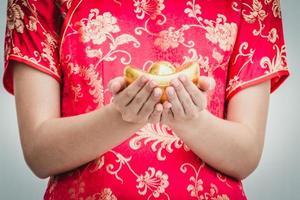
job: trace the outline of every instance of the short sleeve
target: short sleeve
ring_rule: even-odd
[[[10,93],[14,95],[13,86],[13,72],[11,64],[11,61],[18,61],[49,75],[60,82],[61,80],[61,72],[58,60],[58,24],[60,19],[59,16],[59,10],[54,1],[56,0],[45,0],[41,1],[31,0],[8,0],[6,32],[5,39],[5,49],[3,81],[4,88]]]
[[[286,52],[286,47],[284,41],[282,20],[279,0],[270,1],[270,0],[263,1],[253,0],[243,0],[241,6],[241,20],[239,25],[239,29],[233,53],[230,60],[227,85],[226,88],[226,99],[227,101],[238,92],[246,88],[263,82],[267,80],[271,80],[271,92],[275,91],[284,81],[289,76],[289,72],[287,67]]]

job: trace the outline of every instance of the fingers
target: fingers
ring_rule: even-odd
[[[186,115],[190,113],[194,110],[195,106],[194,102],[192,100],[189,93],[188,93],[183,85],[178,79],[175,79],[171,81],[171,83],[174,88],[176,92],[176,95],[181,105],[179,106],[183,107],[184,113]],[[172,110],[174,113],[176,118],[176,116],[175,111],[173,110],[178,110],[177,105],[173,105]],[[170,101],[172,105],[174,101],[177,101],[174,96],[174,98],[170,98],[169,101]]]
[[[199,91],[199,89],[193,82],[188,80],[186,77],[187,76],[180,76],[179,78],[182,84],[186,90],[187,92],[190,96],[193,102],[197,107],[202,108],[203,106],[203,101],[206,99],[201,91]]]
[[[125,106],[129,104],[134,98],[137,94],[145,85],[149,80],[146,77],[142,76],[140,77],[126,88],[118,94],[118,96],[113,100],[117,101],[120,106]]]
[[[150,115],[150,114],[153,110],[155,103],[157,103],[159,100],[161,93],[159,90],[160,89],[154,91],[154,89],[157,85],[156,83],[150,80],[147,83],[136,95],[133,99],[128,105],[128,109],[130,109],[133,113],[137,113],[137,114],[145,112]],[[141,109],[144,108],[143,110]],[[145,107],[144,105],[145,103]]]
[[[112,92],[113,96],[114,95],[118,93],[123,90],[126,86],[126,82],[124,78],[125,77],[119,77],[121,76],[117,77],[113,79],[109,82],[108,87],[109,91]]]
[[[197,85],[199,89],[205,92],[209,90],[213,90],[215,88],[216,84],[215,80],[211,77],[204,76],[200,76],[198,80],[198,81]]]
[[[169,121],[172,121],[174,118],[174,116],[171,110],[172,104],[170,102],[166,101],[163,104],[163,109],[161,117],[161,123],[165,124],[169,124]]]
[[[182,104],[178,98],[174,88],[172,87],[167,87],[166,90],[168,98],[168,100],[171,104],[172,105],[171,110],[174,115],[175,118],[179,118],[183,117],[185,112],[183,107]]]
[[[157,123],[161,121],[161,117],[163,109],[163,105],[159,103],[157,105],[156,103],[154,110],[149,117],[148,120],[149,123]]]
[[[159,88],[155,88],[152,92],[148,99],[145,99],[145,102],[142,106],[141,104],[142,108],[139,110],[138,115],[142,118],[149,118],[149,117],[153,111],[155,107],[155,106],[159,101],[162,94],[162,90]],[[148,94],[143,94],[141,90],[140,94],[145,96]]]

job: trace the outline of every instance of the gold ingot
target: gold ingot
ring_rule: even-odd
[[[143,75],[149,79],[152,80],[158,84],[161,89],[162,89],[163,93],[161,97],[161,101],[162,103],[167,100],[167,96],[165,90],[167,87],[171,85],[171,80],[172,80],[179,77],[180,75],[184,75],[195,84],[197,84],[200,73],[199,66],[197,62],[189,62],[185,64],[177,69],[170,63],[166,61],[160,61],[152,64],[148,72],[146,72],[135,67],[130,65],[127,65],[124,70],[124,76],[127,83],[127,84],[131,84],[134,80],[138,79],[139,77]]]

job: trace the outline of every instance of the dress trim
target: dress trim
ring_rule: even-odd
[[[246,81],[240,84],[229,91],[226,96],[226,100],[227,102],[236,94],[240,91],[251,86],[256,85],[265,81],[271,79],[271,87],[270,93],[271,91],[271,93],[275,91],[284,81],[289,75],[289,71],[287,70],[281,70],[279,71],[273,72],[256,78],[248,81]],[[272,79],[277,78],[279,78],[276,80],[272,80]]]

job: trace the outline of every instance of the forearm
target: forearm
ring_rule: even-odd
[[[89,113],[71,117],[50,119],[41,124],[35,131],[35,137],[31,143],[29,151],[27,151],[27,162],[35,173],[40,177],[45,177],[67,171],[73,169],[94,159],[113,147],[120,143],[124,140],[129,137],[131,133],[141,127],[141,125],[127,122],[124,121],[120,113],[109,105],[97,110]]]
[[[203,111],[196,123],[187,124],[179,126],[174,130],[194,153],[196,154],[208,164],[222,172],[238,179],[242,179],[249,175],[256,167],[260,158],[262,149],[262,141],[258,141],[255,136],[254,130],[247,126],[240,123],[230,121],[221,119],[213,115],[207,111]]]

